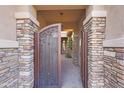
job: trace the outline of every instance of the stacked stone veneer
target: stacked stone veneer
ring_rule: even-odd
[[[79,52],[79,40],[78,33],[75,32],[74,36],[73,36],[72,49],[72,55],[73,63],[78,66],[80,65],[79,62],[79,55],[80,57]]]
[[[116,88],[121,87],[119,88],[124,88],[124,48],[105,48],[104,51],[104,83],[105,83],[104,87],[109,88]]]
[[[104,17],[93,17],[85,24],[84,25],[84,31],[88,32],[88,87],[95,87],[97,88],[104,87],[104,76],[103,61],[103,43],[105,30],[105,26],[106,18]]]
[[[10,49],[0,49],[0,88],[17,88],[18,87],[19,73],[19,68],[18,53],[18,49],[14,48]]]
[[[19,43],[19,65],[20,63],[19,70],[19,87],[33,87],[34,83],[34,31],[35,33],[38,29],[37,25],[34,24],[36,23],[33,23],[30,19],[26,18],[28,19],[17,19],[17,39]]]

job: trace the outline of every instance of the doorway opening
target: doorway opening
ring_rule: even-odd
[[[39,21],[41,25],[40,30],[41,28],[40,33],[38,31],[38,35],[34,36],[37,37],[37,43],[34,45],[38,44],[38,46],[36,48],[37,53],[39,53],[39,55],[35,55],[40,59],[36,62],[40,62],[35,65],[36,66],[39,68],[37,68],[35,67],[36,71],[35,72],[36,77],[35,79],[36,87],[46,88],[49,87],[73,88],[83,88],[83,84],[82,81],[84,82],[82,78],[81,65],[81,57],[82,59],[81,52],[81,39],[80,24],[81,20],[85,18],[85,8],[71,9],[67,9],[69,8],[65,9],[53,9],[54,10],[48,9],[44,10],[40,9],[38,10],[37,15]],[[55,25],[52,26],[52,24],[58,24],[56,23],[61,23],[61,30],[60,35],[56,34],[60,32],[59,28],[58,30],[55,29]],[[60,62],[58,66],[57,64],[59,58]],[[57,45],[61,47],[58,50]],[[58,40],[59,42],[57,43],[54,41]],[[40,6],[34,6],[38,8]],[[60,6],[62,7],[64,8],[64,6]],[[60,40],[57,39],[60,38]],[[52,33],[55,32],[54,34]]]
[[[74,32],[70,31],[66,33],[66,32],[61,33],[61,54],[62,70],[62,88],[81,88],[83,87],[82,84],[80,73],[80,67],[78,63],[79,62],[73,62],[75,61],[74,59],[75,55],[74,55],[77,51],[75,52],[74,50]],[[79,48],[77,47],[75,47],[75,48]]]

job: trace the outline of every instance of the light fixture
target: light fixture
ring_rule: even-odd
[[[63,14],[61,11],[60,13],[61,17]]]

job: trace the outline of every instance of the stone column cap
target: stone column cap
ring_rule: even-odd
[[[83,22],[83,26],[84,25],[93,17],[106,17],[107,16],[107,12],[104,10],[99,11],[101,10],[95,10],[90,13],[89,14],[85,19]]]
[[[17,19],[28,18],[32,20],[38,27],[39,25],[39,23],[37,19],[29,12],[16,12],[15,15],[16,20]]]

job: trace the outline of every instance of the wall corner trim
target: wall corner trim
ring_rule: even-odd
[[[38,20],[34,17],[33,17],[31,13],[27,12],[17,12],[15,13],[15,17],[16,19],[23,18],[28,18],[32,20],[38,27],[39,25],[39,24]]]
[[[83,22],[83,26],[84,25],[93,17],[106,17],[107,16],[107,12],[105,10],[99,11],[101,10],[97,11],[95,10],[90,13],[89,14],[85,19]]]
[[[0,39],[0,48],[18,48],[19,47],[19,43],[16,41],[8,40]]]
[[[124,38],[115,38],[117,39],[104,40],[103,43],[103,47],[124,47]]]

